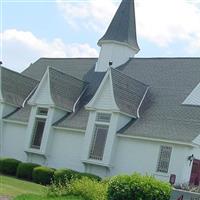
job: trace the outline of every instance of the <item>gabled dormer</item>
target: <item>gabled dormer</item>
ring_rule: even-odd
[[[102,81],[99,87],[94,96],[90,101],[85,107],[89,110],[98,110],[98,109],[111,111],[112,112],[119,112],[131,117],[135,118],[139,118],[140,116],[140,108],[143,101],[149,88],[147,85],[139,81],[134,79],[119,71],[115,69],[111,68],[109,68]]]
[[[76,78],[55,69],[50,67],[48,67],[42,78],[38,87],[28,102],[28,104],[32,106],[31,112],[28,125],[26,142],[26,146],[25,148],[29,158],[32,157],[32,154],[43,155],[41,156],[46,157],[48,152],[51,147],[51,143],[53,140],[53,134],[52,125],[57,121],[67,114],[71,113],[76,111],[76,106],[87,88],[87,83],[84,82]]]
[[[37,89],[34,94],[28,102],[31,105],[44,105],[53,106],[63,110],[65,110],[69,112],[74,112],[77,101],[78,101],[86,89],[88,84],[76,78],[62,72],[50,67],[48,67]]]
[[[132,119],[136,119],[140,117],[140,108],[142,104],[147,93],[149,87],[143,83],[132,78],[113,68],[109,68],[102,81],[98,89],[93,97],[90,101],[85,107],[90,113],[86,130],[84,147],[83,156],[83,161],[87,167],[91,165],[97,165],[108,168],[111,167],[112,159],[115,148],[116,132],[129,123]]]
[[[95,71],[99,71],[100,72],[105,71],[107,70],[109,66],[109,62],[112,61],[112,67],[115,68],[123,64],[129,60],[129,58],[134,57],[139,51],[139,47],[137,42],[136,27],[135,15],[134,0],[122,0],[122,2],[119,7],[112,21],[105,34],[98,42],[98,44],[101,48],[101,49],[98,61],[96,65]]]

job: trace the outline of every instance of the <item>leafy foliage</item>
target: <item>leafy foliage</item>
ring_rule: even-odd
[[[38,164],[30,163],[20,163],[17,169],[17,171],[16,175],[18,178],[22,178],[28,180],[32,180],[32,176],[33,170],[34,168],[39,166]]]
[[[96,175],[89,173],[80,173],[81,177],[86,177],[93,180],[100,181],[102,180],[102,178]]]
[[[126,175],[117,176],[111,179],[108,185],[108,200],[148,200],[167,200],[170,198],[171,190],[171,185],[167,183],[162,182],[150,176],[142,176],[139,174],[134,174],[130,176]]]
[[[59,169],[61,170],[56,170],[54,174],[54,180],[56,184],[61,184],[65,185],[65,184],[70,182],[72,180],[76,179],[80,179],[84,177],[86,177],[93,180],[100,181],[101,181],[101,178],[98,176],[93,174],[87,173],[83,173],[68,169]]]
[[[81,196],[85,199],[90,200],[107,200],[107,184],[106,184],[92,180],[86,177],[85,177],[81,179],[77,179],[71,182],[66,191],[66,194],[64,195],[70,195]]]
[[[56,184],[61,184],[65,185],[65,184],[70,182],[72,179],[79,178],[79,172],[73,170],[67,169],[58,169],[60,170],[56,170],[54,174],[54,180]]]

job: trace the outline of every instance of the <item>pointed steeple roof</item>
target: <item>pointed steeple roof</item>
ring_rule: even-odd
[[[122,0],[122,1],[113,19],[104,36],[98,41],[98,45],[101,46],[103,42],[104,43],[111,41],[113,41],[126,44],[127,45],[132,48],[134,48],[137,52],[140,50],[138,45],[137,42],[136,30],[135,15],[134,0]]]

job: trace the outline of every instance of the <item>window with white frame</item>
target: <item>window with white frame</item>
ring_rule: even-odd
[[[32,139],[31,144],[31,148],[40,149],[41,144],[44,130],[47,117],[48,113],[48,109],[46,108],[38,108],[36,115],[35,122],[34,126]]]
[[[104,151],[107,137],[109,126],[109,125],[111,118],[111,114],[109,113],[97,113],[96,117],[96,121],[95,123],[93,137],[90,152],[89,157],[90,159],[101,160],[103,159]]]
[[[166,146],[161,146],[160,149],[159,158],[157,168],[157,172],[168,173],[169,165],[172,151],[172,147]]]

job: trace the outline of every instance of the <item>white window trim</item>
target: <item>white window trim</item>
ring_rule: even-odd
[[[47,107],[39,106],[36,108],[36,112],[34,119],[34,123],[31,136],[30,140],[29,149],[33,150],[35,152],[40,152],[41,150],[42,142],[45,130],[47,120],[49,112],[49,108]],[[37,119],[45,119],[45,123],[43,132],[40,146],[38,148],[34,147],[36,145],[33,145],[33,143],[35,135],[36,128],[35,125]],[[43,115],[37,114],[37,111],[38,112],[40,108],[45,109],[47,109],[47,115]]]
[[[160,145],[158,157],[156,168],[156,174],[161,174],[159,175],[164,174],[166,175],[169,174],[170,165],[173,151],[173,147],[169,145]],[[170,156],[169,155],[169,160],[167,172],[159,171],[159,166],[161,155],[162,147],[167,147],[171,149]]]
[[[110,125],[112,118],[112,114],[111,112],[99,111],[97,113],[96,111],[95,117],[95,121],[92,132],[93,133],[92,136],[90,144],[90,146],[88,154],[88,159],[86,160],[94,162],[103,163],[104,159],[105,149],[107,141],[107,138],[109,133]],[[96,126],[99,126],[97,125],[108,126],[108,129],[106,138],[105,142],[104,147],[103,155],[101,160],[97,159],[90,158],[91,154],[91,148],[93,147],[95,130],[96,130]],[[96,121],[97,119],[97,115],[100,113],[109,114],[110,116],[110,121],[108,122],[104,122]]]

